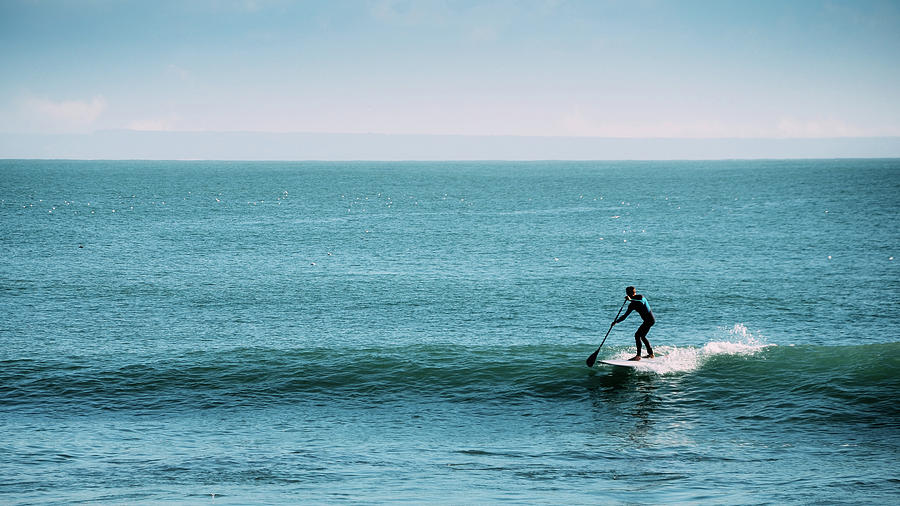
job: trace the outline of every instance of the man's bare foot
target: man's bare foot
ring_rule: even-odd
[[[638,355],[627,360],[632,361],[640,361],[641,359],[642,358]]]
[[[652,359],[656,357],[653,356],[655,355],[651,353],[642,357],[644,358],[648,358]]]

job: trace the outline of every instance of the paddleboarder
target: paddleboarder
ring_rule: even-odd
[[[617,320],[614,320],[613,325],[620,323],[626,319],[632,311],[636,311],[641,317],[643,321],[636,332],[635,337],[637,352],[635,356],[629,359],[631,361],[637,361],[641,360],[642,341],[646,347],[647,353],[643,358],[654,358],[654,354],[651,346],[646,336],[655,321],[654,317],[647,300],[643,295],[635,293],[635,287],[629,285],[626,289],[626,295],[625,299],[630,302],[627,310],[623,316]]]

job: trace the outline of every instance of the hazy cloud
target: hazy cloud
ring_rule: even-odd
[[[128,124],[128,129],[139,131],[169,131],[176,130],[179,117],[173,114],[165,117],[134,120]]]
[[[191,71],[190,71],[185,68],[175,64],[170,64],[166,66],[166,71],[168,75],[174,76],[183,81],[188,81],[193,79],[193,75]]]
[[[46,125],[48,129],[60,131],[85,130],[92,126],[107,108],[107,102],[103,96],[98,95],[88,100],[63,100],[57,101],[46,97],[28,96],[23,101],[22,106],[27,122],[42,125]]]
[[[370,11],[373,17],[383,22],[404,25],[416,25],[440,22],[446,20],[450,13],[446,3],[439,0],[376,0],[370,3]]]
[[[836,119],[824,119],[804,120],[790,117],[786,117],[779,120],[773,136],[789,138],[841,137],[858,137],[867,135],[867,133],[861,129]]]
[[[887,127],[876,126],[868,129],[832,118],[820,119],[800,119],[793,117],[783,117],[769,121],[758,119],[754,120],[726,122],[707,119],[682,120],[662,119],[650,121],[628,121],[612,115],[605,117],[600,113],[594,112],[590,113],[583,109],[573,109],[561,115],[559,122],[560,128],[566,135],[580,137],[649,138],[797,138],[874,137],[900,134]]]

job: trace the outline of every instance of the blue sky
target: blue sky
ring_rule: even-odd
[[[221,1],[3,0],[0,6],[0,133],[73,133],[112,129],[149,130],[641,137],[837,137],[900,136],[900,1],[811,1],[495,0]]]

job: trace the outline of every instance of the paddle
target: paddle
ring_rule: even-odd
[[[588,367],[592,367],[596,361],[598,354],[615,323],[624,308],[626,304],[630,300],[626,299],[617,314],[610,326],[610,327],[600,345],[594,353],[587,358],[586,363]]]

